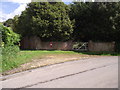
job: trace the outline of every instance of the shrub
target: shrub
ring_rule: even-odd
[[[19,53],[19,48],[17,44],[19,43],[20,37],[20,36],[11,30],[11,28],[6,27],[1,24],[0,25],[0,34],[2,34],[2,38],[0,46],[0,50],[2,50],[1,55],[2,55],[2,59],[1,63],[2,61],[2,66],[3,70],[8,70],[16,66],[16,64],[14,60],[17,56],[18,51]]]
[[[13,46],[19,42],[20,41],[20,37],[19,34],[17,34],[11,30],[11,28],[6,27],[1,24],[0,25],[0,31],[2,34],[2,45],[5,46],[3,45],[8,46]]]

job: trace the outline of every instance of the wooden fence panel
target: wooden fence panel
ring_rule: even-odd
[[[89,41],[88,46],[88,50],[91,51],[115,51],[115,42],[97,42]]]

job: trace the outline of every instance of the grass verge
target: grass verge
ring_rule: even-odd
[[[28,62],[32,61],[32,59],[39,59],[44,58],[44,57],[49,55],[50,54],[76,54],[74,52],[68,51],[43,51],[45,50],[42,51],[38,50],[40,51],[36,50],[36,51],[29,50],[25,51],[20,51],[15,58],[10,58],[7,60],[3,60],[2,63],[3,64],[2,67],[2,72],[4,72],[8,70],[12,70],[11,69],[19,67],[20,65]]]
[[[89,55],[94,55],[107,56],[120,56],[120,53],[116,52],[103,51],[90,52],[86,52],[74,51],[77,53]]]
[[[107,56],[105,55],[110,56],[120,56],[120,54],[113,52],[86,52],[70,51],[61,51],[55,50],[55,51],[39,50],[35,50],[37,51],[31,50],[25,50],[27,51],[23,50],[25,51],[20,51],[16,57],[17,58],[10,59],[7,64],[2,67],[2,72],[5,72],[21,66],[23,63],[25,68],[25,66],[29,66],[28,67],[27,69],[32,68],[29,65],[33,66],[33,68],[38,66],[42,66],[51,64],[63,62],[68,61],[75,60],[75,59],[77,60],[77,58],[79,59],[78,57],[84,57],[93,56],[95,55],[104,56],[102,55]],[[1,63],[5,63],[4,61]],[[76,59],[75,57],[76,57],[77,57]],[[30,62],[32,63],[29,63]],[[35,62],[37,63],[34,63]],[[38,65],[39,64],[41,65]]]

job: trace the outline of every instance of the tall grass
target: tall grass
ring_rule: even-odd
[[[2,68],[3,72],[5,70],[11,69],[17,66],[14,60],[16,57],[17,59],[17,53],[20,51],[18,46],[7,46],[2,48],[2,54],[1,52],[2,58]]]
[[[19,49],[16,45],[16,47],[8,47],[1,49],[3,50],[2,53],[2,72],[13,69],[14,68],[18,67],[22,64],[32,61],[32,59],[40,59],[45,57],[46,56],[52,55],[55,54],[53,55],[64,54],[78,54],[76,52],[72,51],[57,51],[59,50],[55,51],[51,51],[43,50],[39,50],[33,51],[35,50],[29,50],[19,51]]]

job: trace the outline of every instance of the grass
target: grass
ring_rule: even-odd
[[[20,67],[20,65],[25,63],[30,62],[34,59],[40,59],[50,55],[56,55],[56,56],[61,54],[64,55],[99,55],[103,56],[101,55],[116,56],[120,56],[120,52],[119,54],[114,52],[86,52],[72,51],[63,51],[55,50],[51,51],[45,50],[35,50],[37,51],[31,50],[23,50],[25,51],[20,51],[16,57],[16,58],[11,59],[6,63],[7,64],[2,67],[2,72],[4,72],[12,69],[18,67]]]
[[[28,50],[24,51],[20,51],[16,57],[14,58],[9,59],[9,61],[5,62],[7,61],[3,62],[5,61],[1,62],[6,64],[3,66],[2,67],[2,72],[4,72],[8,70],[10,70],[14,68],[18,67],[22,64],[32,61],[32,59],[39,59],[44,58],[44,57],[49,55],[56,54],[56,55],[59,54],[75,54],[75,52],[69,51],[51,51],[41,50],[43,51],[37,50],[35,51],[31,50]]]
[[[95,52],[86,52],[74,51],[76,52],[82,54],[80,53],[90,55],[94,55],[107,56],[120,56],[120,53],[114,52],[110,52],[106,51],[102,52],[104,51],[99,52],[101,51]]]

